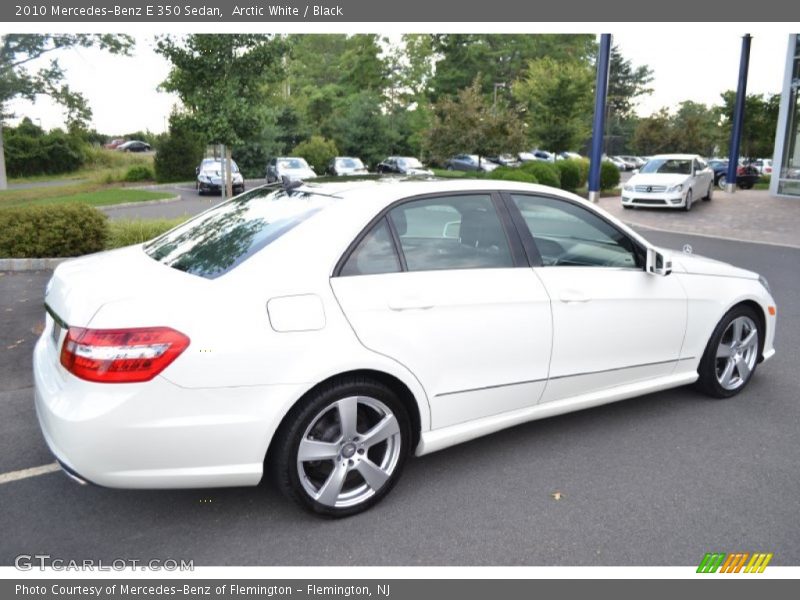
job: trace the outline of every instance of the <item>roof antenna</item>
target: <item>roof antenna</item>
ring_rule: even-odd
[[[293,179],[285,175],[281,176],[282,186],[285,192],[289,194],[296,189],[304,185],[304,182],[300,179]]]

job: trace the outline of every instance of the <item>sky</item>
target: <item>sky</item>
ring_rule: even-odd
[[[634,65],[648,64],[654,71],[653,94],[642,99],[636,110],[643,117],[663,107],[673,108],[683,100],[712,104],[718,102],[722,91],[736,88],[742,35],[735,27],[718,27],[709,23],[708,29],[693,28],[688,35],[674,33],[675,24],[639,27],[634,26],[612,36],[625,57],[631,59]],[[70,50],[59,55],[59,61],[67,74],[69,85],[85,95],[93,112],[93,125],[99,132],[111,135],[147,130],[157,133],[165,130],[168,116],[179,100],[176,96],[158,91],[158,87],[168,74],[170,64],[155,52],[153,35],[136,34],[136,50],[131,57],[115,56],[91,49]],[[748,93],[779,93],[782,83],[789,31],[774,29],[755,33],[752,43],[748,88]],[[47,99],[40,99],[35,103],[16,101],[11,104],[11,111],[20,116],[27,116],[47,129],[63,125],[63,111]]]

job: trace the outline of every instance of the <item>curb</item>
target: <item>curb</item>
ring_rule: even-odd
[[[132,202],[108,205],[94,207],[100,210],[104,211],[123,207],[142,206],[171,203],[182,199],[182,195],[176,195],[169,198],[144,201],[136,202]]]
[[[0,258],[0,271],[9,271],[16,272],[33,271],[50,270],[54,269],[61,263],[75,257],[61,257],[57,258]]]

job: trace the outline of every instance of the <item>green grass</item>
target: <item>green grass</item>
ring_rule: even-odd
[[[437,168],[433,168],[432,170],[435,176],[445,178],[481,178],[483,174],[479,174],[476,172],[467,172],[463,171],[449,170]]]
[[[90,148],[87,152],[87,160],[83,167],[77,171],[67,173],[16,178],[10,178],[9,183],[13,184],[36,183],[48,181],[73,180],[87,180],[97,184],[108,184],[123,181],[126,173],[133,166],[143,165],[153,168],[153,154],[129,153],[99,148]]]
[[[124,203],[137,202],[170,198],[174,194],[163,191],[154,191],[117,187],[101,189],[92,189],[98,187],[97,184],[86,184],[77,186],[61,186],[53,188],[38,188],[26,190],[13,190],[0,193],[0,208],[7,207],[50,205],[75,202],[95,206],[106,206]]]
[[[117,248],[142,243],[152,239],[180,224],[186,220],[186,217],[172,219],[135,220],[113,221],[108,222],[109,230],[109,235],[106,246],[109,249]]]

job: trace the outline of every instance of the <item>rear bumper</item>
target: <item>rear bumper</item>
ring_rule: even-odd
[[[262,477],[263,463],[270,440],[282,418],[287,399],[297,392],[296,386],[257,386],[237,388],[187,389],[173,384],[162,377],[140,384],[100,384],[83,381],[66,372],[58,363],[50,331],[53,321],[48,317],[48,325],[35,347],[33,361],[36,411],[43,435],[50,449],[67,473],[77,479],[108,487],[133,488],[175,488],[256,485]]]

